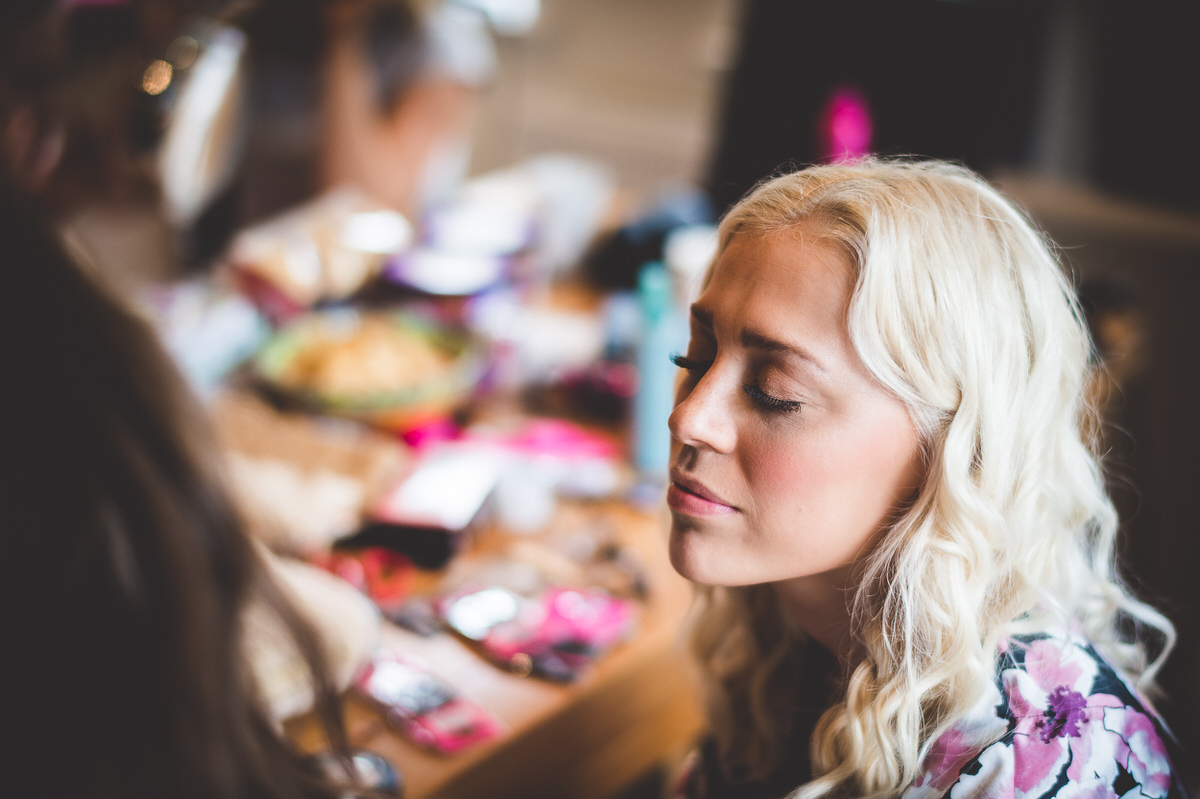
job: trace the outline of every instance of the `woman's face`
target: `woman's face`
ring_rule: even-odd
[[[685,370],[669,425],[672,438],[672,468],[668,502],[673,518],[669,552],[674,566],[684,576],[700,584],[734,586],[778,582],[821,575],[837,581],[917,488],[921,471],[918,438],[905,406],[873,380],[851,345],[846,319],[854,281],[853,265],[839,251],[819,240],[817,228],[803,226],[773,233],[736,235],[718,259],[710,282],[692,308],[689,350],[676,361]]]

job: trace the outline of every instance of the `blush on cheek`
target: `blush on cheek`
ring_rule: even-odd
[[[764,436],[747,449],[744,465],[758,511],[755,520],[761,531],[778,542],[780,553],[793,552],[802,573],[814,573],[847,565],[861,555],[903,499],[915,446],[910,446],[885,425],[883,430],[863,423],[826,428],[819,432],[810,429],[802,442],[785,436]]]
[[[742,465],[755,504],[761,512],[772,512],[775,508],[797,510],[809,505],[813,496],[819,496],[822,487],[828,485],[830,462],[838,457],[835,448],[806,444],[802,445],[784,436],[763,436],[746,444]]]

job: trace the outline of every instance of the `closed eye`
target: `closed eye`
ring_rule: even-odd
[[[767,394],[754,383],[743,384],[743,389],[750,398],[768,410],[787,413],[800,411],[803,406],[802,402],[794,400],[787,400]]]
[[[799,401],[782,399],[768,394],[755,384],[749,383],[743,385],[743,390],[756,403],[767,410],[786,413],[799,411],[803,407],[803,403]],[[711,363],[699,361],[677,353],[671,356],[672,363],[694,377],[702,375],[711,367]]]
[[[671,362],[676,366],[691,374],[699,374],[707,371],[712,363],[703,362],[692,359],[678,353],[670,355]]]

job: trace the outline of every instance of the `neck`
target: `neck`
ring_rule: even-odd
[[[774,584],[784,611],[801,630],[835,656],[842,664],[849,664],[860,648],[852,632],[849,607],[850,597],[845,585],[849,569],[832,572],[786,580]]]

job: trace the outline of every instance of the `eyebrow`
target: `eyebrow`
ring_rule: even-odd
[[[830,372],[823,362],[807,349],[794,344],[784,342],[761,333],[750,330],[742,330],[739,336],[740,343],[747,348],[773,353],[780,353],[796,357],[809,363],[823,374],[828,375]],[[710,311],[694,305],[691,308],[691,316],[701,325],[709,331],[713,330],[713,317]]]

